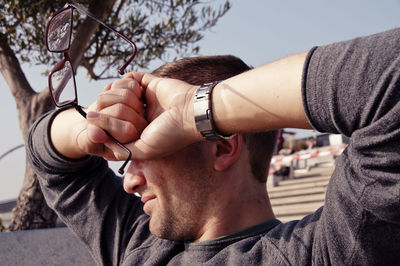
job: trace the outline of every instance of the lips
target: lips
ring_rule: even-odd
[[[144,203],[143,210],[147,215],[151,216],[152,210],[154,208],[154,204],[151,204],[155,202],[156,197],[153,195],[151,196],[142,196],[141,201]]]
[[[148,196],[143,196],[142,195],[141,200],[145,205],[146,203],[147,202],[155,198],[155,196],[154,195],[150,195]]]

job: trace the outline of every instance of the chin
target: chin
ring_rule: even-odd
[[[163,226],[159,224],[158,225],[151,222],[151,220],[150,219],[149,229],[152,234],[159,238],[168,240],[173,241],[192,241],[195,239],[194,238],[190,236],[183,231],[177,230],[170,224],[167,226]]]
[[[154,225],[153,226],[150,222],[150,226],[149,228],[151,233],[157,237],[163,239],[165,239],[173,241],[177,241],[179,240],[176,235],[166,229],[166,228]]]
[[[182,218],[188,216],[184,214],[175,215],[175,213],[167,211],[153,211],[149,221],[149,229],[151,233],[159,238],[166,239],[173,241],[191,241],[195,240],[197,235],[196,224],[193,220]]]

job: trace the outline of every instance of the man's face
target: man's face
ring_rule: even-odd
[[[197,239],[202,234],[202,228],[205,224],[207,220],[207,215],[215,198],[214,192],[216,187],[212,181],[212,167],[208,166],[207,159],[208,156],[203,156],[207,143],[198,143],[190,146],[172,155],[160,159],[135,162],[132,163],[124,179],[124,187],[127,192],[133,192],[126,186],[129,178],[137,178],[141,181],[140,185],[133,190],[142,196],[142,200],[145,204],[143,209],[150,217],[150,231],[158,237],[174,240],[182,240],[189,241]]]

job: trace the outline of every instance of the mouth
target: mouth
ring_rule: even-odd
[[[146,214],[150,216],[153,204],[156,198],[154,195],[150,195],[152,196],[142,196],[141,201],[144,203],[143,210]]]
[[[146,196],[142,196],[141,198],[141,201],[145,204],[149,201],[156,198],[155,195],[150,195]]]

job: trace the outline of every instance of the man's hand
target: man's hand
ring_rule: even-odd
[[[121,154],[121,156],[115,156],[113,151],[109,150],[104,144],[112,141],[103,130],[106,130],[114,137],[122,143],[126,143],[138,139],[141,133],[147,124],[143,102],[143,89],[131,78],[125,77],[106,86],[104,92],[99,95],[97,101],[88,108],[87,121],[73,109],[62,112],[54,119],[51,130],[51,138],[54,145],[59,152],[65,156],[71,158],[80,158],[88,154],[96,155],[111,159],[124,160],[127,154]]]
[[[302,101],[301,90],[302,73],[307,52],[303,52],[275,61],[237,75],[221,82],[214,89],[212,94],[213,116],[213,121],[218,131],[224,134],[264,131],[282,128],[299,128],[310,129],[311,127],[306,117]],[[140,120],[134,118],[128,122],[136,127],[136,131],[128,130],[121,122],[115,123],[106,119],[100,124],[102,117],[94,119],[88,118],[90,123],[107,130],[117,138],[123,141],[132,141],[124,145],[131,150],[133,159],[142,160],[160,157],[173,153],[188,145],[204,139],[196,128],[193,112],[194,93],[198,87],[179,80],[156,77],[150,74],[133,72],[127,74],[124,79],[129,80],[128,84],[120,84],[122,88],[142,88],[145,96],[143,101],[146,105],[145,117],[149,124],[144,127]],[[115,143],[108,141],[104,145],[114,151],[115,160],[125,160],[126,154]],[[95,134],[89,128],[89,138],[94,142],[104,142],[104,137],[96,129]],[[137,109],[136,104],[124,103],[136,110],[140,118],[143,113]],[[117,104],[122,99],[116,98],[109,106]],[[104,110],[109,116],[107,105],[100,112],[100,116]],[[136,96],[140,102],[140,97]]]
[[[147,73],[137,73],[133,72],[126,75],[136,82],[141,87],[145,90],[146,117],[149,124],[142,132],[139,139],[125,145],[132,151],[133,158],[139,160],[161,157],[172,153],[192,143],[203,140],[196,128],[193,116],[193,98],[195,91],[198,86],[194,86],[179,80],[171,79],[159,78]],[[124,152],[114,143],[108,141],[105,145],[114,151],[117,158],[123,158]]]

